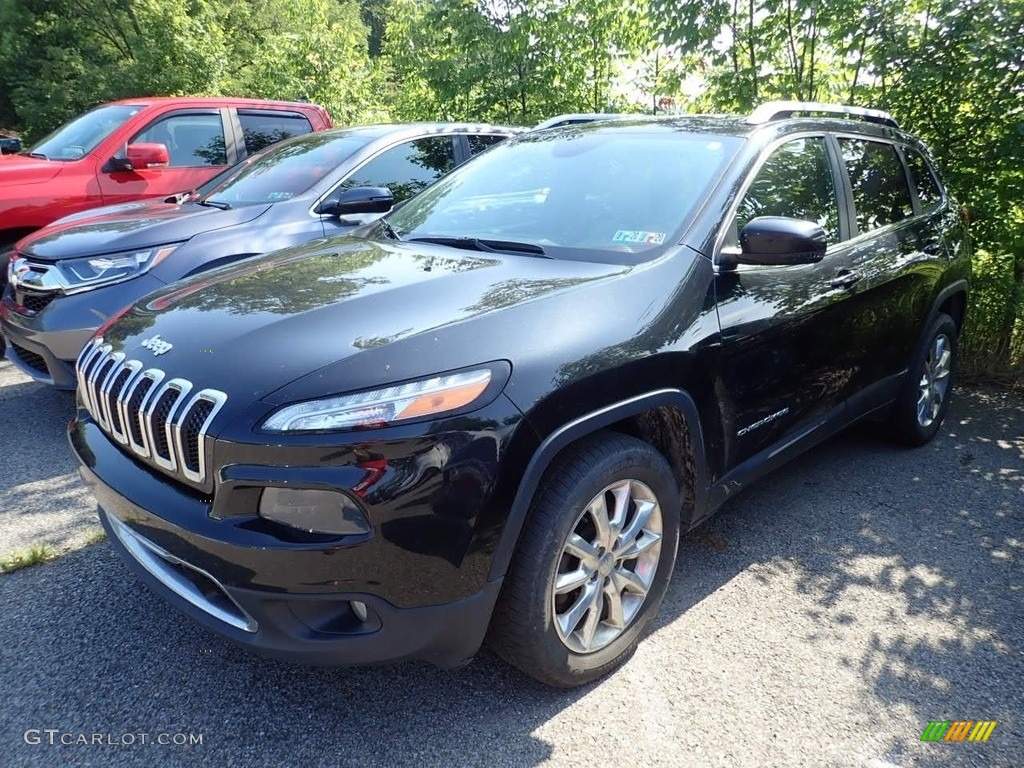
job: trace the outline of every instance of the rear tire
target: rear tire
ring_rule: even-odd
[[[958,328],[950,316],[940,313],[924,333],[912,360],[904,387],[891,412],[888,433],[890,438],[901,444],[913,447],[921,446],[932,440],[938,432],[948,409],[958,357]]]
[[[535,496],[489,629],[488,644],[503,658],[529,676],[554,687],[570,688],[586,684],[614,670],[630,658],[657,612],[672,575],[679,538],[680,498],[676,481],[666,459],[650,445],[638,439],[604,431],[582,441],[557,458],[545,474]]]

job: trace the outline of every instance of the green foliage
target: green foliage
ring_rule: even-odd
[[[1024,0],[875,0],[820,3],[815,0],[714,0],[700,4],[655,0],[656,36],[676,49],[683,70],[700,76],[705,87],[689,104],[697,110],[745,112],[762,101],[779,98],[854,103],[889,109],[906,129],[922,137],[930,146],[953,193],[971,211],[971,235],[980,251],[964,349],[964,363],[978,373],[1010,372],[1024,382],[1024,304],[1024,56]]]
[[[530,124],[559,113],[579,111],[613,111],[621,105],[611,93],[621,59],[638,51],[645,34],[645,21],[638,9],[610,0],[393,0],[383,48],[396,92],[393,114],[404,119],[482,119],[506,123]]]
[[[339,125],[379,115],[376,77],[367,53],[367,32],[357,0],[0,0],[0,113],[0,117],[13,118],[32,140],[99,102],[142,95],[237,95],[286,99],[304,98],[325,105]]]
[[[245,3],[226,3],[229,14],[225,28],[239,31],[232,36],[234,49],[227,58],[237,64],[219,85],[222,92],[255,97],[302,98],[324,105],[339,126],[378,116],[382,111],[376,104],[376,81],[367,50],[368,30],[362,21],[360,5],[351,0],[253,0]]]
[[[746,112],[769,98],[833,101],[889,108],[904,126],[927,140],[954,194],[971,211],[972,235],[979,251],[963,361],[979,373],[1009,372],[1024,379],[1024,0],[709,0],[700,3],[669,0],[341,0],[0,0],[0,125],[21,130],[29,142],[98,102],[149,94],[225,94],[284,99],[305,98],[326,106],[338,124],[377,120],[458,119],[527,124],[564,112],[630,109],[623,82],[640,111],[683,105],[697,111]]]
[[[975,253],[972,299],[962,346],[962,357],[969,378],[1005,380],[1018,385],[1024,384],[1024,372],[1021,361],[1024,361],[1024,282],[1019,268],[1024,261],[1020,252],[995,254],[981,249]]]

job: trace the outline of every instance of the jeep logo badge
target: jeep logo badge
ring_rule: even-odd
[[[141,346],[151,350],[155,356],[161,355],[171,350],[174,345],[161,339],[159,333],[141,342]]]

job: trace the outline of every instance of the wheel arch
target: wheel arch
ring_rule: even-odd
[[[688,393],[680,389],[664,388],[616,402],[577,417],[550,432],[528,459],[513,500],[492,561],[488,578],[492,580],[504,577],[510,564],[525,524],[534,495],[544,474],[558,456],[580,440],[605,428],[635,437],[651,444],[666,458],[678,483],[683,503],[682,531],[701,518],[707,504],[706,461],[701,424],[696,403]]]
[[[925,324],[925,328],[930,327],[936,316],[941,313],[949,315],[953,320],[959,333],[963,331],[967,308],[968,284],[966,280],[957,280],[939,291],[932,304],[932,308]]]

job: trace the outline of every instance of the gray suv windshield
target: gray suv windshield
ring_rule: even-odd
[[[305,193],[370,141],[366,136],[319,133],[304,136],[300,139],[276,144],[251,160],[240,164],[201,189],[206,199],[232,206],[281,202]]]

